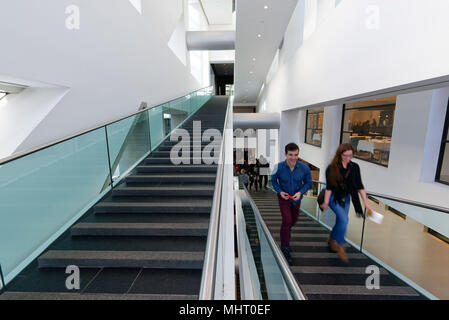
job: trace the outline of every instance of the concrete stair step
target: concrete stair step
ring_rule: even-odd
[[[218,157],[204,157],[200,158],[186,157],[174,157],[173,159],[169,157],[167,158],[159,157],[156,157],[152,158],[147,158],[144,160],[144,164],[148,165],[155,164],[168,164],[179,165],[173,161],[179,162],[178,161],[182,164],[203,164],[201,163],[208,164],[206,161],[215,164],[218,162]]]
[[[171,183],[214,183],[216,178],[216,174],[183,174],[163,174],[157,175],[159,174],[147,175],[131,175],[126,177],[125,181],[131,183],[152,183],[156,182]]]
[[[38,264],[39,268],[64,268],[70,265],[75,265],[79,267],[102,267],[125,268],[161,268],[184,269],[201,269],[203,266],[203,252],[186,252],[154,251],[85,251],[63,250],[49,250],[38,258]]]
[[[184,142],[178,141],[165,141],[158,147],[175,147],[173,146],[181,147],[185,147],[183,148],[190,147],[192,151],[194,147],[201,147],[201,149],[204,149],[204,147],[209,146],[217,148],[220,148],[221,144],[221,141],[204,142],[202,141],[188,141]]]
[[[176,157],[184,157],[182,153],[179,149],[178,152],[173,152],[173,155],[171,150],[172,149],[169,150],[155,151],[150,154],[149,158],[160,158],[158,157],[165,158],[169,158],[173,156]],[[186,155],[185,157],[189,158],[193,158],[191,157],[194,156],[194,151],[195,150],[191,149],[190,150]],[[201,150],[201,154],[202,153],[203,150]],[[200,155],[200,156],[201,157],[203,155]]]
[[[155,154],[156,152],[163,151],[170,151],[176,146],[180,148],[190,148],[189,150],[193,155],[194,149],[194,147],[197,148],[197,145],[187,144],[182,144],[178,145],[174,144],[161,144],[156,150],[151,153],[151,155]],[[212,145],[206,144],[201,144],[200,150],[202,151],[205,150],[205,147],[208,146],[211,148],[215,148],[215,150],[219,150],[221,144],[210,144]]]
[[[366,268],[360,267],[339,267],[307,266],[291,266],[292,273],[307,274],[361,274],[366,275]],[[388,275],[389,273],[384,268],[380,268],[380,275]]]
[[[396,286],[382,286],[377,290],[370,290],[365,286],[353,286],[331,285],[301,285],[301,289],[303,290],[305,294],[321,294],[344,295],[374,295],[397,296],[419,296],[414,289],[410,287]]]
[[[112,195],[115,196],[160,196],[168,197],[184,196],[201,197],[208,196],[212,197],[214,194],[214,186],[190,186],[186,187],[174,186],[168,186],[146,187],[134,187],[126,186],[124,187],[118,187],[113,190]]]
[[[168,202],[104,202],[97,204],[94,208],[94,213],[160,213],[164,212],[169,213],[176,213],[178,212],[183,213],[187,212],[204,213],[210,212],[212,204],[212,200],[208,201],[204,200],[198,201]]]
[[[176,172],[183,173],[194,173],[192,172],[201,173],[216,173],[217,169],[217,165],[175,165],[171,164],[167,165],[168,164],[162,165],[143,165],[136,167],[137,172],[142,173],[151,173],[155,172],[162,173],[172,173]]]
[[[207,236],[208,232],[208,223],[79,223],[71,228],[71,232],[72,236]]]
[[[6,292],[0,295],[0,300],[198,300],[198,295],[167,294],[100,294],[76,293],[54,292]]]

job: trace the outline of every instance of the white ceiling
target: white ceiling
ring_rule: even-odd
[[[233,23],[232,4],[232,0],[200,0],[210,25],[229,25]]]
[[[284,36],[286,29],[297,4],[298,0],[236,0],[236,10],[237,14],[236,33],[235,89],[235,104],[250,104],[255,105],[260,91],[272,63],[277,50]],[[267,5],[267,9],[263,8]],[[261,35],[260,39],[257,35]]]

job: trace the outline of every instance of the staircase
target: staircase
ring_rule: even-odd
[[[305,296],[310,300],[358,300],[367,299],[372,300],[376,299],[385,300],[421,300],[426,298],[384,268],[383,268],[356,249],[347,244],[346,249],[349,260],[349,264],[342,262],[337,255],[328,248],[327,240],[330,231],[304,213],[301,212],[298,222],[291,230],[291,255],[293,259],[293,264],[290,268]],[[273,237],[280,246],[280,231],[282,220],[276,194],[270,190],[263,190],[259,191],[249,191]],[[366,267],[371,265],[379,266],[380,274],[380,288],[372,290],[366,289],[366,280],[370,274],[365,273]]]
[[[200,289],[202,270],[217,169],[217,164],[204,164],[201,158],[199,164],[174,165],[170,158],[170,151],[177,143],[167,139],[126,177],[122,183],[116,187],[48,248],[39,258],[34,261],[8,285],[4,294],[0,295],[0,300],[15,299],[140,299],[197,299]],[[201,121],[202,132],[211,128],[223,130],[228,97],[213,97],[182,126],[193,138],[193,121]],[[76,290],[67,290],[65,283],[70,274],[64,273],[70,264],[80,268],[80,287]],[[191,143],[201,143],[201,150],[210,143],[196,140]],[[221,140],[212,142],[220,150]]]

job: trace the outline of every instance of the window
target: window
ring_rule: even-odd
[[[305,143],[313,145],[319,147],[321,147],[323,132],[323,128],[324,108],[316,108],[307,110],[306,115],[306,126]]]
[[[352,145],[356,151],[355,157],[367,161],[384,166],[388,166],[396,103],[396,97],[387,97],[348,104],[344,105],[342,126],[341,143],[348,143]]]
[[[436,181],[442,183],[449,184],[449,104],[448,106],[448,110],[446,114],[446,119],[444,128],[443,132],[443,136],[441,145],[439,161],[437,170]]]

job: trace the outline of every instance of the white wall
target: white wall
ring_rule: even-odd
[[[45,88],[34,87],[23,90],[21,93],[9,95],[0,102],[0,158],[7,157],[16,151],[19,143],[25,140],[38,125],[41,119],[45,118],[52,109],[60,102],[62,98],[69,90],[65,88]]]
[[[303,43],[303,32],[301,32],[304,28],[304,17],[305,1],[299,1],[297,6],[292,15],[292,17],[288,26],[285,33],[283,46],[280,53],[281,57],[280,56],[281,63],[287,62],[296,51]]]
[[[26,150],[113,120],[136,111],[143,100],[153,106],[195,90],[203,86],[191,75],[190,67],[183,64],[167,45],[183,12],[183,0],[164,1],[142,0],[142,15],[129,1],[91,0],[42,0],[38,1],[17,0],[2,2],[0,13],[0,29],[2,33],[2,44],[9,44],[0,51],[0,74],[69,89],[51,111],[22,113],[22,123],[11,117],[18,126],[10,126],[8,132],[2,131],[0,139],[11,141],[7,150]],[[66,20],[70,15],[65,12],[68,5],[78,5],[80,16],[80,30],[70,30],[66,28]],[[0,118],[5,122],[12,111],[7,106],[0,109]],[[48,102],[40,104],[35,101],[28,103],[28,109],[48,108]],[[32,123],[36,126],[23,137],[23,133],[30,129],[21,127],[24,123]],[[6,156],[2,149],[1,157]]]
[[[265,99],[267,103],[267,112],[274,112],[297,107],[325,104],[329,105],[340,103],[350,97],[356,97],[369,93],[378,93],[395,87],[412,84],[418,82],[431,83],[449,80],[449,41],[449,21],[446,16],[449,9],[449,2],[444,0],[423,1],[419,0],[346,0],[330,11],[328,4],[323,6],[323,15],[317,23],[315,31],[311,35],[293,55],[288,62],[279,66],[279,70],[271,82],[265,84]],[[301,25],[301,15],[294,15],[290,25]],[[297,36],[301,37],[302,30],[297,30]],[[284,47],[288,48],[289,44],[285,42]],[[261,104],[263,99],[258,99]]]

